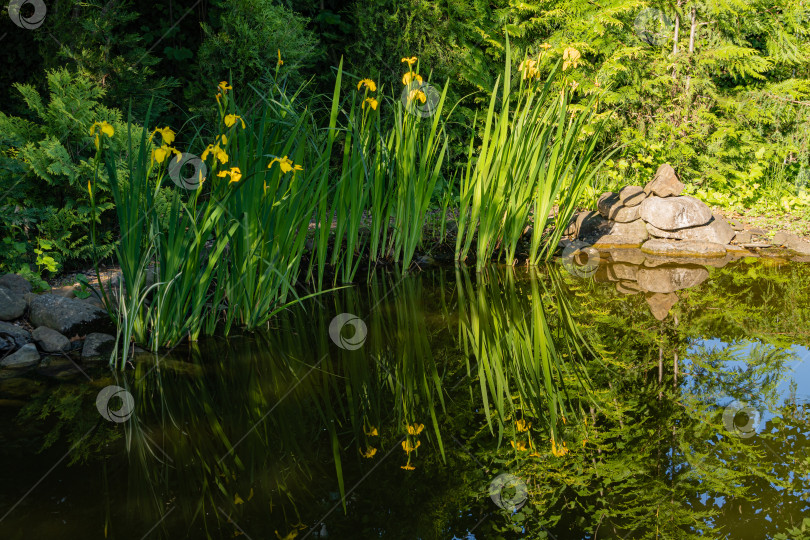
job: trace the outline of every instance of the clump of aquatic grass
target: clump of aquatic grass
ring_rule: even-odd
[[[421,76],[410,68],[416,59],[406,59],[409,70],[402,79],[406,86],[405,103],[397,102],[393,132],[392,156],[394,177],[396,183],[394,209],[395,226],[393,238],[393,253],[395,261],[401,263],[403,268],[408,268],[412,260],[416,247],[421,243],[425,216],[445,159],[448,144],[446,134],[439,129],[441,116],[448,88],[447,84],[436,103],[427,103],[433,96],[427,95],[429,86],[423,88]],[[412,112],[419,102],[431,108],[427,117]]]
[[[591,127],[595,116],[595,98],[576,109],[571,108],[572,89],[565,84],[558,92],[551,90],[560,70],[560,63],[554,66],[544,82],[539,81],[537,65],[542,59],[542,53],[536,61],[527,59],[519,66],[523,75],[517,92],[513,94],[511,72],[511,49],[507,41],[506,59],[500,113],[495,111],[501,77],[496,81],[487,111],[481,148],[476,155],[474,151],[474,135],[470,141],[466,166],[460,183],[460,207],[456,253],[457,260],[465,261],[475,237],[476,243],[477,270],[481,271],[497,252],[513,265],[519,241],[529,224],[531,210],[533,230],[529,258],[532,265],[550,257],[554,253],[564,228],[573,213],[580,194],[592,179],[599,167],[590,167],[601,126]],[[551,209],[554,204],[559,205],[554,233],[547,239],[543,236]]]

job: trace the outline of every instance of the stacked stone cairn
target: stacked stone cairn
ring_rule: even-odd
[[[600,197],[597,204],[598,212],[581,212],[575,215],[566,233],[603,251],[621,248],[640,248],[644,254],[675,259],[712,259],[741,257],[751,253],[748,248],[766,248],[780,244],[800,254],[810,253],[810,245],[802,241],[790,243],[778,236],[772,241],[766,241],[766,231],[746,230],[736,222],[731,223],[719,214],[714,214],[706,204],[694,197],[682,194],[685,187],[669,164],[659,166],[652,180],[645,187],[627,186],[617,193],[607,192]]]

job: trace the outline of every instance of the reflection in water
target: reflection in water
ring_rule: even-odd
[[[22,412],[15,431],[0,430],[4,448],[18,461],[43,445],[65,440],[18,471],[3,472],[0,504],[9,509],[69,447],[73,467],[62,465],[0,524],[3,538],[18,530],[67,538],[178,538],[337,538],[776,538],[799,524],[808,511],[808,403],[779,390],[799,362],[789,345],[808,344],[810,269],[798,265],[782,268],[745,260],[722,268],[643,264],[609,259],[592,280],[575,277],[556,265],[537,270],[493,269],[479,275],[449,268],[400,279],[382,273],[356,289],[343,289],[281,314],[267,330],[249,337],[214,338],[161,358],[141,357],[125,378],[63,385],[37,395]],[[131,391],[137,409],[128,422],[119,425],[101,420],[93,402],[100,389],[114,383]],[[338,338],[330,337],[330,323],[341,313],[355,314],[365,324],[366,336],[351,334],[358,326],[347,324]],[[754,437],[739,434],[751,424],[745,414],[723,414],[736,401],[763,412]],[[515,500],[514,486],[527,486],[525,505],[496,505],[493,500]],[[504,474],[516,479],[492,500],[490,485]]]

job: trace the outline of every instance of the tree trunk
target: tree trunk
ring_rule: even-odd
[[[680,27],[680,16],[679,9],[681,5],[681,0],[676,3],[675,14],[675,24],[673,42],[673,56],[677,56],[678,52],[679,29]],[[674,80],[676,79],[677,70],[674,66],[672,75]]]
[[[696,7],[693,6],[691,10],[691,22],[689,44],[689,48],[688,52],[690,59],[690,72],[691,70],[691,57],[694,51],[696,28],[697,28],[696,11]],[[686,85],[686,89],[688,93],[690,87],[691,73],[687,77]]]

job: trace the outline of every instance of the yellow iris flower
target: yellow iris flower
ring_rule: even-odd
[[[358,83],[357,87],[358,91],[364,86],[369,89],[368,90],[373,92],[377,90],[376,84],[373,80],[366,78],[367,79],[363,79]]]
[[[218,173],[218,177],[223,177],[228,176],[230,177],[229,184],[237,182],[241,179],[242,175],[240,169],[237,167],[233,167],[229,170],[223,170]]]
[[[284,63],[281,57],[280,49],[277,50],[278,54],[278,58],[277,65],[280,66],[284,64]]]
[[[213,144],[209,144],[203,152],[201,158],[204,162],[206,160],[209,154],[213,153],[218,160],[223,164],[228,163],[229,157],[220,145],[227,145],[227,137],[224,135],[220,135],[218,139]]]
[[[366,104],[370,105],[373,110],[376,110],[378,106],[378,102],[376,99],[372,98],[366,98],[363,103],[363,108],[365,108]]]
[[[218,88],[219,88],[221,93],[223,94],[227,93],[227,90],[231,90],[232,86],[228,85],[227,81],[222,81],[218,84]]]
[[[237,115],[229,114],[224,117],[224,122],[227,127],[231,127],[235,125],[237,120],[241,121],[242,128],[245,129],[246,125],[242,117]]]
[[[374,436],[379,436],[379,434],[377,428],[373,426],[370,426],[369,430],[364,429],[364,433],[369,437]]]
[[[407,430],[409,434],[414,436],[420,434],[424,428],[424,424],[415,424],[413,425],[409,425],[407,426]]]
[[[414,56],[409,58],[408,57],[402,58],[401,61],[403,63],[408,63],[409,68],[414,65],[417,61],[417,58],[418,57]]]
[[[176,149],[165,144],[160,147],[156,149],[152,152],[152,159],[160,164],[165,161],[166,157],[172,153],[176,154],[178,157],[178,159],[182,157],[182,153]]]
[[[95,146],[98,151],[100,147],[100,140],[99,133],[103,134],[111,138],[114,134],[114,130],[113,126],[105,121],[99,122],[94,122],[91,127],[89,131],[90,135],[95,135]]]
[[[409,102],[415,100],[413,99],[418,99],[423,105],[426,101],[426,95],[423,91],[418,89],[414,89],[409,93],[408,98]]]
[[[420,75],[413,72],[409,72],[404,74],[402,79],[403,85],[407,86],[414,81],[418,82],[421,85],[424,81]]]
[[[401,469],[408,470],[410,471],[415,470],[415,467],[409,464],[405,464],[407,465],[401,466]]]
[[[284,156],[283,158],[276,158],[272,159],[268,165],[268,168],[271,168],[275,163],[279,163],[279,166],[283,174],[293,171],[294,173],[303,170],[303,166],[294,164],[293,161],[288,158],[288,156]]]
[[[168,126],[163,128],[155,128],[150,136],[150,142],[156,134],[160,134],[164,145],[170,145],[174,142],[175,138],[175,134]]]
[[[578,67],[581,54],[577,49],[570,47],[564,50],[563,57],[563,71],[567,70],[570,66],[574,68]]]
[[[521,419],[517,421],[516,422],[516,427],[519,432],[526,432],[531,427],[531,423],[526,422],[525,419]]]
[[[377,453],[377,449],[373,447],[368,447],[366,451],[365,452],[361,452],[361,455],[365,458],[371,458]]]

